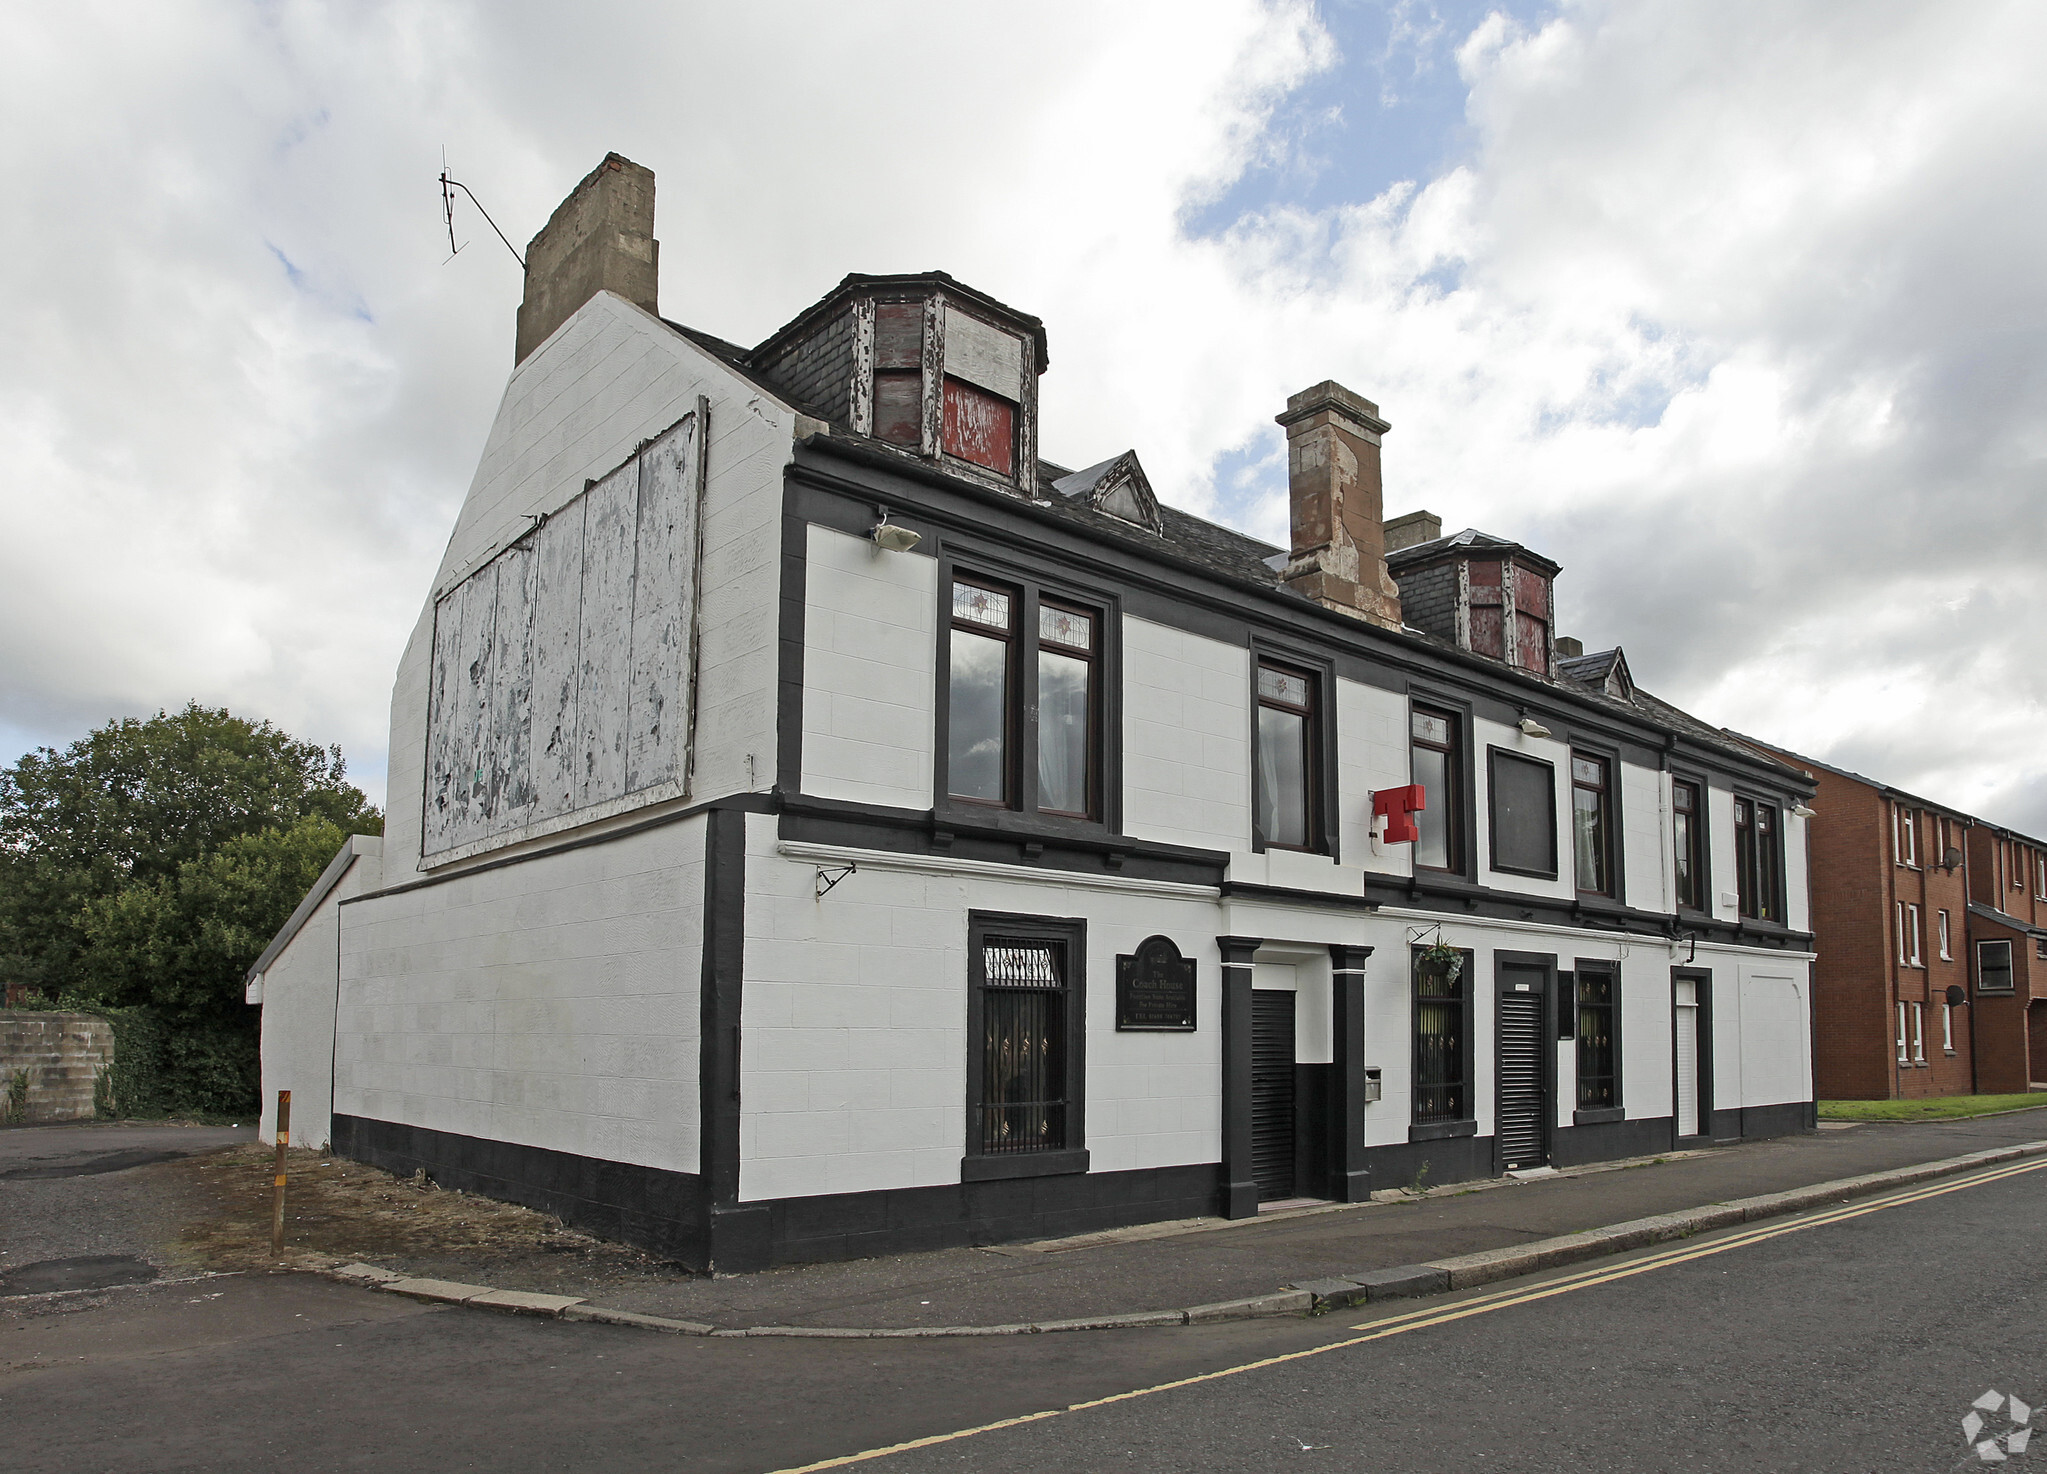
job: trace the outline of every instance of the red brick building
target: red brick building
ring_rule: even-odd
[[[2015,1093],[2027,1090],[2031,1082],[2047,1082],[2047,843],[2008,830],[1978,823],[1968,832],[1969,930],[1974,1004],[1984,1045],[1979,1050],[1978,1090],[1987,1093]]]

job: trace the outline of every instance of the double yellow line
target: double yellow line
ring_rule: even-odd
[[[1489,1292],[1451,1305],[1415,1311],[1357,1324],[1351,1328],[1365,1334],[1108,1396],[778,1470],[773,1474],[811,1474],[1209,1382],[1359,1346],[1367,1343],[1601,1285],[1795,1233],[1840,1222],[2047,1168],[2047,1159],[2000,1166],[1958,1179],[1908,1188],[1850,1205],[1814,1211],[1767,1227],[1740,1230],[1706,1243],[1672,1248],[1615,1266],[1583,1271],[1527,1288]]]

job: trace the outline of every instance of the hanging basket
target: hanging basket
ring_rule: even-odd
[[[1448,982],[1455,983],[1460,978],[1464,962],[1463,951],[1440,941],[1419,950],[1419,962],[1425,968],[1437,972]]]

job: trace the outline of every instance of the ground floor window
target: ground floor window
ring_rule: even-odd
[[[1897,1013],[1896,1024],[1896,1058],[1899,1063],[1908,1063],[1906,1023],[1906,1004],[1900,1001],[1896,1006]]]
[[[1084,922],[975,912],[970,921],[971,968],[968,1156],[998,1158],[1062,1151],[1081,1147],[1080,1092],[1084,1038]]]
[[[1608,1109],[1620,1105],[1618,1070],[1618,985],[1612,968],[1579,961],[1576,966],[1577,1074],[1578,1086],[1577,1103],[1580,1109]]]
[[[1923,1028],[1923,1004],[1915,1002],[1911,1006],[1913,1057],[1915,1063],[1922,1064],[1926,1063]]]
[[[1415,1011],[1413,1120],[1418,1123],[1472,1120],[1470,1089],[1472,1065],[1471,953],[1438,945],[1412,948]]]

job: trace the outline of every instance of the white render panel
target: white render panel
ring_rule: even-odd
[[[1664,949],[1646,949],[1620,961],[1620,994],[1621,1102],[1628,1120],[1658,1119],[1674,1113],[1672,957]]]
[[[518,864],[454,876],[435,886],[363,899],[341,907],[341,967],[334,1045],[335,1109],[342,1113],[691,1174],[698,1172],[702,896],[705,821],[699,817]]]
[[[378,888],[381,841],[359,835],[350,842],[360,851],[348,870],[263,973],[260,1028],[261,1090],[259,1137],[266,1144],[274,1142],[277,1092],[292,1091],[291,1145],[316,1149],[330,1145],[341,900]]]
[[[1728,789],[1710,786],[1707,796],[1709,864],[1712,885],[1711,914],[1721,920],[1735,920],[1739,914],[1735,853],[1734,796]]]
[[[1123,712],[1124,832],[1135,837],[1248,855],[1250,847],[1250,704],[1247,650],[1127,615],[1123,618]]]
[[[976,385],[1014,403],[1022,402],[1023,346],[1020,338],[993,328],[947,304],[945,315],[944,373]]]
[[[1338,677],[1336,684],[1340,850],[1346,863],[1382,874],[1411,875],[1413,845],[1391,843],[1372,853],[1372,794],[1380,790],[1405,786],[1412,782],[1408,700],[1404,695]]]
[[[925,810],[933,803],[937,560],[913,553],[883,552],[871,541],[814,525],[807,528],[802,791],[819,796]]]
[[[1667,774],[1621,761],[1618,765],[1622,821],[1621,858],[1626,903],[1637,909],[1670,912],[1675,906],[1671,855],[1669,788]]]
[[[1810,878],[1808,868],[1808,825],[1812,821],[1798,818],[1787,809],[1783,811],[1781,822],[1784,832],[1784,873],[1786,904],[1785,924],[1793,931],[1805,932],[1810,930]]]
[[[1475,828],[1479,884],[1505,891],[1572,900],[1576,895],[1571,824],[1571,794],[1568,744],[1557,740],[1529,738],[1514,728],[1476,717],[1473,721],[1474,752],[1473,773]],[[1551,764],[1555,775],[1556,833],[1558,875],[1553,880],[1492,870],[1490,833],[1489,750],[1495,748]]]
[[[1746,960],[1739,965],[1739,1077],[1728,1105],[1761,1106],[1811,1099],[1809,1014],[1806,993],[1806,968],[1803,963]],[[1717,1010],[1721,993],[1732,989],[1715,989],[1714,1004]]]
[[[1087,923],[1085,1133],[1094,1172],[1219,1161],[1220,977],[1213,902],[968,875],[862,867],[822,898],[815,896],[816,865],[778,855],[772,816],[749,816],[741,1132],[741,1198],[749,1200],[958,1183],[966,1139],[967,912],[979,910],[1084,918]],[[1114,960],[1154,933],[1169,935],[1199,967],[1198,1029],[1192,1034],[1114,1031]]]
[[[641,445],[693,411],[701,394],[711,402],[706,432],[695,725],[689,792],[703,798],[772,784],[775,742],[779,565],[783,469],[792,457],[797,415],[654,317],[611,293],[598,293],[513,371],[436,577],[435,590],[448,590],[530,528],[532,516],[557,512],[582,495],[586,480],[618,467]],[[394,880],[419,864],[434,602],[430,598],[399,665],[393,690],[386,842],[387,875]]]

